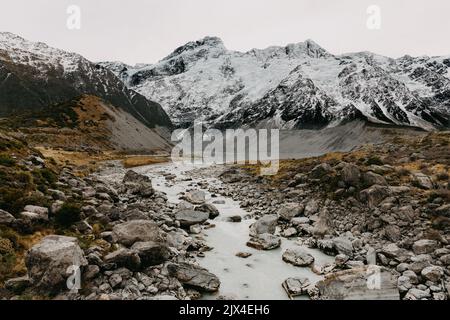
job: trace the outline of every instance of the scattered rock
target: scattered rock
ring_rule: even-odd
[[[250,228],[250,235],[255,236],[266,233],[273,234],[275,233],[278,220],[278,219],[277,215],[265,215],[252,224]]]
[[[412,247],[413,250],[415,254],[419,255],[421,254],[425,254],[432,253],[437,247],[437,242],[434,240],[423,239],[421,240],[415,241]]]
[[[277,248],[281,245],[281,238],[277,236],[268,233],[264,233],[252,238],[247,242],[247,246],[254,248],[258,250],[271,250]]]
[[[112,234],[113,241],[120,243],[126,246],[130,246],[137,242],[143,242],[150,241],[159,242],[163,240],[164,234],[157,224],[151,221],[145,220],[135,220],[116,225],[113,229]]]
[[[179,212],[175,215],[175,219],[179,221],[181,226],[184,228],[188,228],[193,225],[199,224],[203,224],[205,222],[209,219],[209,213],[205,212],[190,210],[183,210]]]
[[[166,267],[170,275],[175,277],[183,284],[203,292],[214,292],[218,290],[220,286],[220,281],[217,276],[202,268],[198,266],[188,263],[182,263],[178,264],[170,264]]]
[[[304,267],[309,266],[314,262],[314,257],[303,249],[298,247],[294,247],[296,248],[290,248],[285,251],[282,256],[282,259],[286,262],[290,263],[296,266]]]

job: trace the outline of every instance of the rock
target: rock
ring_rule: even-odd
[[[184,210],[194,210],[194,205],[188,202],[183,200],[182,202],[181,200],[181,202],[177,204],[177,208],[179,211]]]
[[[319,215],[319,216],[312,229],[312,234],[317,237],[320,238],[324,237],[327,234],[331,233],[333,227],[333,223],[332,218],[328,210],[322,210]]]
[[[216,276],[205,269],[195,265],[187,263],[181,263],[179,264],[170,264],[166,267],[168,271],[171,276],[175,277],[183,284],[203,292],[215,292],[219,289],[220,285],[220,281],[217,276]]]
[[[24,277],[19,277],[10,279],[6,281],[5,281],[4,285],[6,289],[16,294],[21,294],[24,290],[32,285],[32,283],[29,277],[27,276],[22,276]]]
[[[112,233],[112,237],[114,242],[120,243],[126,246],[130,246],[137,242],[144,242],[149,241],[160,242],[164,239],[164,234],[157,224],[151,221],[145,220],[135,220],[127,222],[114,226]]]
[[[121,284],[123,280],[120,274],[115,273],[114,275],[113,273],[109,279],[109,283],[113,289],[117,287]]]
[[[369,171],[365,173],[363,173],[362,178],[362,182],[364,186],[369,187],[373,185],[381,185],[386,186],[387,184],[386,179],[382,176],[378,174]]]
[[[294,203],[286,203],[288,204],[283,204],[279,210],[278,211],[278,217],[283,220],[290,221],[291,219],[300,215],[304,212],[304,206],[300,204]]]
[[[190,210],[184,210],[177,212],[174,218],[180,222],[181,227],[185,228],[189,228],[190,226],[198,224],[202,224],[208,220],[209,218],[209,213],[205,212]]]
[[[400,276],[397,281],[397,285],[400,292],[400,293],[404,293],[411,289],[413,286],[413,284],[411,283],[409,278],[405,276]]]
[[[423,173],[419,172],[416,172],[412,174],[412,176],[417,187],[428,190],[434,188],[434,184],[431,178]]]
[[[219,204],[220,205],[225,204],[225,200],[215,200],[211,203],[215,204]]]
[[[407,293],[405,296],[405,300],[419,300],[429,298],[431,297],[431,295],[428,291],[420,290],[416,288],[411,288]]]
[[[88,265],[82,275],[84,280],[91,280],[95,278],[96,276],[100,274],[100,269],[98,265]]]
[[[424,239],[414,242],[414,243],[412,247],[414,253],[418,255],[432,253],[437,247],[438,246],[437,241],[433,240]]]
[[[1,224],[6,225],[8,225],[14,222],[15,221],[15,217],[9,213],[5,211],[0,209],[0,226]]]
[[[313,168],[310,173],[310,177],[313,179],[320,179],[326,175],[327,175],[333,171],[332,167],[329,164],[325,163],[321,163]]]
[[[426,254],[423,254],[411,257],[411,261],[412,261],[409,265],[408,269],[418,274],[420,274],[423,269],[431,265],[430,261],[432,260],[431,256]]]
[[[349,261],[349,257],[347,255],[343,254],[339,254],[335,256],[335,263],[337,267],[342,267]]]
[[[438,282],[444,275],[444,271],[442,267],[436,266],[428,266],[421,271],[421,275],[426,279],[433,282]]]
[[[134,195],[138,195],[142,197],[149,197],[153,195],[154,191],[151,180],[149,177],[136,173],[135,171],[129,170],[125,175],[123,179],[123,186],[127,193]]]
[[[202,204],[202,205],[195,207],[195,210],[209,213],[209,219],[215,219],[218,215],[219,217],[219,211],[214,205],[210,204]]]
[[[282,285],[285,290],[290,297],[293,297],[301,295],[306,293],[306,288],[311,284],[308,278],[301,277],[297,277],[295,278],[289,278],[284,281]]]
[[[118,267],[123,267],[127,268],[131,270],[139,270],[141,267],[141,261],[139,256],[137,252],[133,250],[122,248],[110,253],[104,257],[105,263],[110,263],[114,264]]]
[[[248,252],[239,252],[235,255],[238,257],[243,258],[247,258],[251,256],[252,254]]]
[[[144,268],[151,266],[160,264],[166,261],[170,258],[170,254],[169,249],[165,244],[158,243],[158,242],[149,241],[147,242],[138,242],[134,243],[131,249],[137,252],[139,256],[141,263],[141,267]]]
[[[319,204],[317,200],[313,199],[312,199],[307,202],[307,203],[304,210],[304,215],[308,217],[318,212],[319,208]]]
[[[24,211],[20,213],[20,216],[24,219],[25,219],[33,221],[48,221],[48,209],[44,207],[36,206],[32,205],[29,205],[25,206]]]
[[[374,185],[370,187],[361,191],[359,195],[361,201],[367,204],[372,208],[375,207],[382,202],[385,198],[389,196],[390,192],[390,191],[389,187],[377,185]]]
[[[447,205],[443,205],[435,209],[434,211],[436,215],[441,216],[450,217],[450,204],[445,204]]]
[[[333,238],[332,243],[333,241],[333,246],[335,249],[339,254],[343,254],[348,256],[352,256],[353,254],[353,248],[352,241],[348,238],[344,236],[339,237]]]
[[[310,224],[310,219],[306,217],[295,217],[297,218],[292,218],[291,221],[292,225],[297,226],[303,225]]]
[[[297,235],[298,232],[296,228],[292,227],[291,227],[289,228],[288,228],[282,231],[282,236],[287,238],[292,237],[296,235]]]
[[[232,216],[228,217],[227,221],[231,222],[238,223],[242,221],[242,217],[238,215],[234,215],[236,216]]]
[[[44,238],[37,244],[32,247],[27,253],[25,259],[25,263],[28,270],[28,277],[32,280],[33,286],[45,293],[56,292],[66,287],[66,279],[73,273],[69,268],[75,266],[82,267],[88,264],[80,247],[78,246],[76,238],[70,237],[52,235]]]
[[[311,265],[314,261],[314,257],[303,249],[298,247],[293,247],[295,248],[290,248],[285,251],[282,256],[282,258],[285,262],[290,263],[296,266],[305,267]]]
[[[320,298],[326,300],[399,300],[400,297],[396,279],[393,277],[389,270],[376,266],[365,266],[326,274],[324,280],[319,281],[316,286],[319,290]]]
[[[200,234],[202,232],[202,228],[201,226],[196,224],[197,225],[191,225],[189,228],[189,233],[192,234]]]
[[[277,236],[268,233],[264,233],[252,238],[248,241],[246,245],[250,247],[254,248],[258,250],[271,250],[277,248],[281,245],[281,238]]]
[[[450,254],[447,254],[442,256],[438,259],[443,263],[443,265],[449,266],[450,264]]]
[[[361,172],[358,166],[352,164],[346,163],[342,166],[341,173],[341,179],[348,185],[353,186],[357,186],[360,180],[361,176]]]
[[[192,190],[194,191],[187,192],[185,195],[185,199],[189,202],[195,204],[202,204],[205,202],[206,196],[205,192],[204,192],[200,190]]]
[[[277,215],[266,215],[262,217],[252,224],[250,228],[250,235],[255,236],[266,233],[273,234],[275,233],[278,220],[278,219]]]
[[[386,238],[391,241],[394,242],[396,242],[400,240],[401,238],[401,232],[399,227],[395,225],[387,225],[384,229],[384,233]]]

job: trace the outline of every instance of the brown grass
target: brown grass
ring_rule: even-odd
[[[169,158],[164,156],[129,156],[122,160],[122,165],[126,168],[130,168],[149,165],[157,164],[161,163],[165,163],[169,161]]]

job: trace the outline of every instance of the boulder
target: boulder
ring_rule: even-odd
[[[202,224],[208,220],[209,218],[209,213],[200,211],[188,210],[184,210],[177,212],[174,218],[180,222],[181,227],[185,228],[189,228],[190,226],[198,224]]]
[[[250,228],[250,235],[255,236],[262,234],[268,233],[269,234],[274,234],[276,230],[278,219],[277,215],[272,214],[270,215],[266,215],[262,217],[252,224]]]
[[[375,207],[382,202],[385,198],[389,196],[390,192],[390,191],[389,187],[385,186],[378,185],[374,185],[370,187],[361,191],[359,195],[361,201],[367,204],[371,208]]]
[[[22,276],[24,277],[19,277],[10,279],[6,281],[4,285],[6,289],[16,294],[21,294],[24,290],[32,285],[31,279],[27,276]]]
[[[81,249],[78,244],[76,238],[70,237],[52,235],[46,237],[28,251],[25,258],[25,263],[28,270],[28,275],[32,282],[33,286],[45,293],[56,292],[66,287],[66,280],[73,272],[69,269],[74,266],[79,267],[83,267],[88,264]]]
[[[348,163],[346,163],[342,165],[341,173],[341,178],[343,182],[350,186],[357,186],[360,180],[361,176],[361,172],[358,166]]]
[[[433,253],[432,252],[436,249],[437,249],[438,245],[437,241],[433,240],[425,239],[415,241],[412,247],[413,251],[416,255]]]
[[[128,222],[122,223],[115,226],[112,231],[112,238],[114,242],[120,243],[126,246],[130,246],[137,242],[142,242],[151,241],[160,242],[164,240],[164,232],[159,228],[157,224],[151,221],[145,220],[133,220]]]
[[[311,284],[308,278],[302,277],[296,277],[294,278],[289,278],[284,281],[282,285],[282,286],[290,297],[293,297],[301,295],[307,293],[306,288]]]
[[[1,224],[6,225],[8,225],[14,222],[15,221],[15,217],[6,211],[0,209],[0,226]]]
[[[123,186],[126,192],[133,195],[138,195],[142,197],[149,197],[153,195],[154,191],[151,180],[149,177],[139,174],[132,170],[129,170],[125,175],[123,179]]]
[[[130,248],[135,251],[136,251],[139,256],[141,263],[141,267],[144,268],[151,266],[160,264],[164,262],[170,258],[170,253],[168,247],[164,244],[159,243],[150,241],[146,242],[137,242]]]
[[[205,269],[193,264],[188,263],[172,264],[167,265],[167,269],[170,275],[177,278],[181,283],[185,285],[193,288],[200,291],[207,292],[217,292],[220,286],[220,281],[217,276],[216,276]]]
[[[382,185],[386,186],[387,184],[386,179],[382,176],[373,172],[369,171],[362,174],[362,183],[367,187],[369,187],[373,185]]]
[[[206,199],[206,195],[204,191],[198,190],[192,190],[194,191],[190,191],[185,194],[185,199],[189,202],[193,204],[202,204],[204,203]]]
[[[24,219],[26,219],[32,221],[48,221],[48,212],[49,212],[48,208],[38,206],[30,205],[26,205],[24,209],[20,214],[20,216]]]
[[[277,236],[268,233],[264,233],[252,238],[248,241],[246,245],[250,247],[254,248],[258,250],[271,250],[277,248],[281,245],[281,238]]]
[[[300,215],[304,212],[304,207],[302,204],[294,203],[286,203],[288,204],[283,204],[280,208],[277,213],[279,218],[286,221],[290,221],[291,219]]]
[[[313,179],[320,179],[333,171],[332,167],[329,164],[325,163],[321,163],[313,168],[310,173],[310,177]]]
[[[299,247],[293,247],[295,248],[290,248],[285,251],[282,256],[282,258],[285,262],[290,263],[296,266],[303,267],[310,266],[314,261],[314,257],[303,249]]]
[[[205,203],[199,206],[195,207],[195,211],[200,211],[209,213],[209,219],[215,219],[220,214],[219,211],[214,205]]]
[[[414,183],[415,183],[417,187],[427,190],[432,189],[434,188],[434,184],[431,178],[423,173],[421,172],[416,172],[412,174]]]
[[[327,274],[324,279],[318,282],[316,286],[319,290],[320,298],[326,300],[400,300],[399,291],[397,287],[397,281],[387,269],[376,266],[364,266]]]
[[[411,288],[407,293],[404,298],[406,300],[419,300],[426,299],[431,297],[431,295],[429,291],[422,290],[415,288]]]
[[[108,264],[115,264],[116,267],[123,267],[132,270],[139,270],[141,267],[141,261],[139,256],[137,252],[133,250],[123,248],[110,253],[104,257],[104,262]]]
[[[442,278],[444,275],[444,270],[442,267],[436,266],[427,266],[429,267],[425,267],[421,272],[421,275],[426,279],[433,282],[437,282],[442,279]]]

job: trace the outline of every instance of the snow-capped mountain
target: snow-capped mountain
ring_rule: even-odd
[[[11,33],[5,32],[0,32],[0,116],[6,116],[28,110],[35,110],[67,101],[75,97],[85,94],[98,97],[131,114],[148,127],[163,126],[167,127],[171,126],[171,121],[160,105],[147,99],[143,96],[129,88],[110,71],[102,66],[91,62],[77,54],[53,48],[43,43],[31,42]]]
[[[317,128],[336,125],[344,121],[355,119],[365,119],[373,122],[420,127],[428,129],[450,126],[450,57],[424,57],[414,58],[406,56],[398,59],[393,59],[366,52],[341,55],[332,55],[311,40],[282,47],[271,47],[262,50],[256,49],[246,52],[228,51],[221,40],[215,37],[207,37],[201,40],[187,43],[156,64],[131,67],[121,63],[107,62],[100,64],[111,70],[130,87],[148,98],[159,102],[178,126],[189,126],[196,118],[218,127],[231,127],[242,125],[289,128]]]

